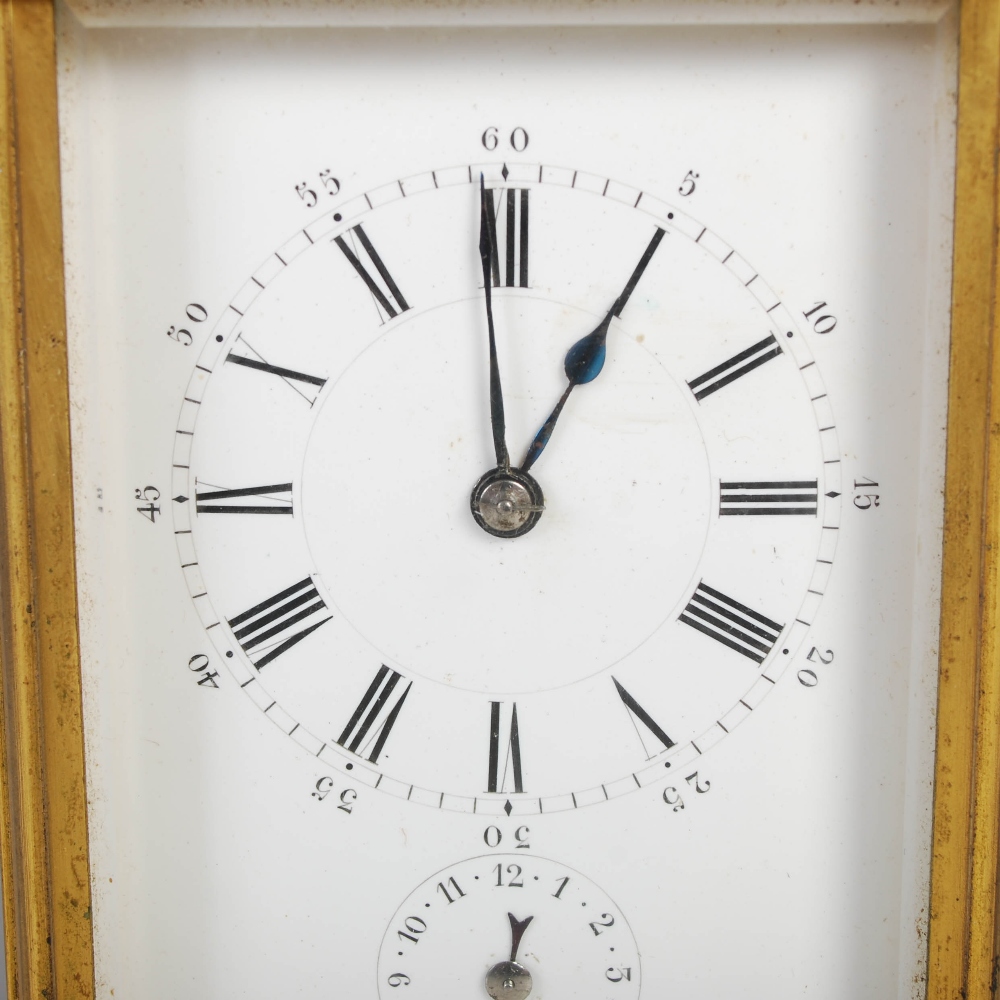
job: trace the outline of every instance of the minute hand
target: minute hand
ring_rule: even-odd
[[[567,352],[564,363],[564,369],[568,382],[567,386],[553,410],[535,436],[520,467],[523,472],[527,472],[537,460],[546,446],[567,399],[575,386],[593,381],[602,371],[606,357],[606,340],[612,319],[620,316],[623,309],[664,235],[664,230],[658,228],[623,290],[607,314],[594,330],[573,344]]]
[[[495,242],[492,208],[488,206],[484,178],[482,173],[480,179],[480,236],[479,245],[484,283],[484,290],[488,329],[490,384],[490,403],[491,423],[497,467],[505,472],[509,471],[510,464],[505,437],[505,417],[497,354],[491,295],[492,281],[491,267]]]

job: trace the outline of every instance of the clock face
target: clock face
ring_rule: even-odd
[[[63,21],[64,192],[96,960],[102,995],[158,999],[274,996],[536,1000],[911,997],[923,969],[936,652],[950,213],[947,33],[937,25],[626,25],[654,8],[601,6],[602,27],[526,23],[543,5],[433,8],[434,24],[398,26],[432,10],[364,4],[302,7],[294,17],[368,17],[376,27],[245,28],[258,8],[226,6],[213,30],[157,28],[117,3],[119,30],[100,29],[105,4]],[[192,26],[212,5],[165,5],[163,14]],[[462,27],[464,15],[511,18],[508,26]]]
[[[800,327],[764,277],[720,236],[655,194],[572,168],[491,162],[413,174],[332,206],[265,259],[223,311],[185,389],[174,445],[173,508],[180,559],[197,612],[238,685],[276,725],[309,753],[381,791],[438,808],[506,814],[569,810],[631,792],[698,757],[753,714],[802,643],[828,583],[839,528],[840,462],[831,404]],[[494,465],[489,423],[486,291],[478,246],[481,228],[489,245],[490,291],[511,448],[545,497],[523,534],[497,538],[473,515],[469,490]],[[565,387],[564,355],[612,307],[603,372],[569,398],[544,453],[527,457],[531,440]]]

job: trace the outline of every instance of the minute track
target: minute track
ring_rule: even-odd
[[[402,461],[395,483],[365,490],[363,502],[347,514],[338,498],[365,474],[338,442],[347,438],[330,439],[321,421],[351,437],[353,453],[374,467],[390,469],[399,461],[394,436],[374,439],[365,428],[380,427],[378,413],[395,414],[394,401],[413,389],[413,399],[404,419],[391,418],[403,441],[407,438],[409,422],[421,427],[421,412],[461,412],[463,383],[475,376],[482,392],[487,337],[476,339],[477,361],[465,369],[462,351],[432,346],[433,330],[447,330],[464,297],[484,295],[480,276],[465,268],[461,292],[440,292],[425,280],[420,286],[444,298],[414,304],[406,290],[424,273],[441,275],[442,289],[455,259],[442,252],[439,245],[462,247],[468,259],[475,240],[479,166],[410,177],[353,199],[348,211],[339,202],[276,253],[234,301],[242,317],[230,310],[209,339],[184,402],[173,463],[182,483],[169,495],[191,497],[192,503],[171,505],[179,531],[194,531],[194,539],[176,535],[187,577],[202,621],[216,625],[212,603],[229,613],[258,609],[255,614],[226,628],[227,618],[206,633],[259,710],[326,766],[351,774],[351,780],[414,803],[490,816],[510,817],[583,808],[657,782],[668,762],[675,768],[695,759],[736,726],[732,711],[749,714],[786,664],[808,627],[801,623],[817,620],[811,603],[799,607],[795,594],[817,603],[826,588],[825,576],[832,561],[832,543],[822,542],[815,571],[804,569],[792,595],[774,589],[773,580],[748,591],[733,578],[704,574],[708,585],[721,579],[722,593],[751,611],[761,608],[770,624],[791,623],[779,633],[721,600],[708,598],[725,613],[698,605],[727,628],[722,629],[695,613],[688,588],[699,578],[697,561],[688,562],[685,579],[656,608],[657,619],[635,635],[629,648],[613,654],[614,674],[597,675],[611,663],[577,665],[576,653],[551,658],[508,682],[495,666],[493,678],[469,685],[467,676],[479,660],[490,664],[493,653],[465,645],[466,656],[457,658],[428,607],[437,580],[448,571],[447,546],[430,551],[421,565],[429,587],[413,582],[403,594],[394,587],[394,578],[405,580],[409,572],[400,561],[384,567],[376,577],[359,576],[349,551],[351,537],[367,538],[372,526],[378,524],[378,540],[365,548],[365,559],[379,565],[380,553],[398,550],[401,544],[386,518],[398,517],[414,537],[436,522],[424,497],[439,495],[447,506],[448,471],[436,471],[432,489]],[[755,377],[739,370],[758,355],[737,360],[737,356],[758,345],[763,332],[755,340],[692,338],[698,324],[673,313],[678,288],[687,280],[683,255],[693,252],[710,261],[702,269],[729,282],[735,274],[749,310],[756,309],[765,329],[793,329],[794,321],[757,276],[740,264],[740,256],[707,233],[695,243],[704,228],[656,199],[656,195],[578,172],[572,188],[573,172],[512,164],[506,181],[492,166],[483,168],[487,190],[492,188],[498,233],[489,253],[489,284],[504,312],[496,333],[506,383],[519,386],[506,401],[508,427],[523,427],[525,416],[524,376],[538,369],[538,355],[555,328],[551,317],[561,317],[572,341],[572,326],[584,310],[553,300],[560,254],[572,254],[572,248],[553,251],[553,236],[568,230],[558,213],[564,208],[583,218],[592,209],[612,219],[621,214],[623,231],[631,232],[636,255],[627,265],[618,288],[609,290],[614,357],[599,380],[602,394],[612,400],[636,373],[635,359],[642,358],[651,372],[666,370],[679,386],[678,399],[694,421],[702,421],[700,405],[711,405],[710,417],[736,441],[731,415]],[[702,542],[688,515],[651,522],[646,537],[684,526],[679,534],[691,536],[697,559],[705,544],[719,562],[719,530],[727,530],[725,547],[759,545],[762,552],[770,553],[771,536],[763,540],[766,523],[796,539],[810,522],[817,532],[837,525],[825,496],[839,484],[835,432],[822,431],[817,452],[806,461],[795,460],[788,472],[773,459],[755,461],[754,453],[728,464],[723,450],[712,462],[723,474],[706,480],[690,479],[708,542]],[[776,340],[757,350],[757,354],[774,352],[765,379],[801,408],[795,423],[832,428],[828,398],[802,339]],[[469,602],[480,591],[483,606],[493,602],[491,577],[465,576],[465,583],[438,604],[461,627],[469,617]],[[625,494],[623,512],[630,509],[629,489],[642,498],[649,487],[649,470],[643,462],[619,473],[602,466],[586,484],[600,493],[602,482],[619,483]],[[733,684],[731,691],[711,697],[734,706],[728,713],[716,706],[700,723],[693,707],[699,699],[686,699],[669,687],[680,683]],[[364,361],[381,358],[392,360],[403,378],[376,381],[360,397],[349,396],[350,380]],[[414,658],[413,648],[395,638],[383,642],[380,621],[396,629],[395,619],[415,619],[418,613],[426,620],[426,653]],[[284,608],[283,592],[306,575],[289,568],[271,575],[270,564],[294,564],[316,567],[309,583],[323,604]],[[286,310],[291,289],[308,287],[298,275],[310,273],[299,261],[313,261],[324,282],[309,285],[313,303],[310,314]],[[566,439],[592,427],[615,428],[614,411],[609,410],[590,425],[584,408],[573,405],[559,420],[575,423]],[[560,514],[550,527],[559,532],[566,512],[589,517],[592,505],[586,493],[568,494],[559,486]],[[521,284],[522,191],[527,193],[531,228],[529,288]],[[240,585],[238,598],[224,601],[224,572],[234,573],[239,565],[265,586]],[[603,558],[592,578],[582,569],[576,579],[589,579],[600,594],[611,590],[611,607],[616,609],[612,569]],[[658,418],[639,409],[632,418],[644,433],[608,439],[640,445]],[[674,674],[661,673],[668,630],[682,641]],[[430,468],[437,469],[436,437],[421,429],[417,452]],[[340,237],[395,312],[391,317],[336,240]],[[382,609],[371,621],[356,620],[355,595],[369,595]],[[686,358],[694,359],[685,372],[674,357],[675,348],[659,325],[667,317]],[[694,394],[731,374],[742,383],[738,392],[712,390],[699,401]],[[586,636],[599,620],[599,612],[575,613],[573,629]],[[232,430],[220,445],[213,444],[212,428],[224,410]],[[682,613],[740,646],[740,652],[679,619]],[[316,400],[310,411],[278,385],[282,379]],[[447,376],[439,385],[423,366],[423,358],[445,359],[441,369]],[[605,733],[612,718],[614,731],[599,737],[595,747],[570,735],[575,726],[588,733]],[[463,237],[448,228],[455,215],[448,205],[459,205],[468,226]],[[315,546],[322,526],[347,556]],[[398,300],[362,240],[358,226],[394,283]],[[565,627],[558,613],[540,618],[542,633]],[[554,752],[548,725],[538,730],[538,719],[557,719],[558,753]],[[586,701],[590,677],[604,691],[603,700]],[[610,263],[594,259],[596,276],[586,279],[599,285]],[[228,570],[220,571],[219,552],[240,553]],[[394,205],[405,211],[407,229],[394,229]],[[396,498],[395,514],[382,514],[381,496]],[[692,367],[708,376],[703,383],[688,390]],[[535,599],[547,608],[558,590],[549,587]],[[421,247],[428,259],[425,264],[407,256],[409,247]],[[452,434],[446,441],[458,459],[465,445]],[[491,715],[494,703],[500,707],[500,724],[494,741]],[[527,649],[530,663],[539,658],[523,640],[515,639],[510,648]],[[350,302],[352,320],[339,321],[340,302]],[[509,203],[514,203],[514,243],[508,239]],[[236,447],[239,460],[221,459],[223,445]],[[656,479],[660,484],[675,476],[680,460]],[[475,412],[478,422],[489,417],[481,395]],[[489,427],[484,438],[473,443],[489,457]],[[605,530],[597,519],[591,529],[602,546]],[[516,636],[523,627],[518,615],[506,619]],[[565,772],[547,774],[557,760],[567,761]],[[310,316],[323,317],[323,329],[312,332]],[[630,398],[658,399],[655,379],[651,391]],[[469,313],[481,324],[482,299]],[[210,468],[211,485],[193,477]],[[649,765],[636,768],[641,744]],[[359,410],[356,401],[372,400],[371,410]],[[272,516],[279,504],[293,515]],[[380,324],[368,299],[373,299],[384,323]],[[309,437],[295,438],[298,427],[307,428]],[[449,527],[432,528],[443,540]],[[482,536],[485,545],[508,543]],[[495,742],[496,764],[491,764],[491,741]],[[617,241],[615,255],[619,262],[624,252]],[[785,353],[796,364],[787,364],[777,355]],[[319,468],[330,472],[326,479],[317,478]],[[619,582],[623,597],[632,585]],[[278,470],[273,477],[253,470]],[[756,635],[750,626],[762,628],[767,635]],[[253,433],[241,439],[241,425]],[[752,671],[749,650],[758,658]],[[277,613],[266,625],[258,619]],[[467,724],[466,717],[479,719],[478,725]],[[771,580],[764,565],[761,580]],[[730,329],[749,327],[734,321]],[[307,445],[304,466],[299,455]],[[553,471],[563,456],[553,459]],[[546,749],[538,754],[538,739]]]

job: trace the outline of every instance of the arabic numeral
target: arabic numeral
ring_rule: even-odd
[[[696,190],[696,181],[701,175],[690,169],[683,179],[681,184],[678,189],[678,192],[681,196],[688,197]]]
[[[684,801],[677,788],[673,786],[669,786],[664,789],[662,795],[663,801],[669,806],[671,806],[674,813],[677,813],[685,808]]]
[[[216,689],[220,688],[215,678],[219,676],[218,671],[213,671],[209,670],[210,661],[208,655],[203,654],[196,654],[189,659],[188,665],[188,669],[195,673],[200,675],[197,681],[198,686]]]
[[[703,779],[699,778],[699,773],[696,771],[686,777],[685,781],[699,794],[707,793],[711,788],[711,782],[707,779]]]
[[[803,312],[803,316],[810,320],[814,331],[818,334],[824,335],[832,332],[837,324],[837,319],[831,313],[821,311],[828,308],[827,302],[818,302],[809,310]]]
[[[295,185],[295,192],[304,203],[307,209],[314,208],[318,202],[318,196],[315,190],[309,187],[307,182],[303,181]]]
[[[401,986],[406,986],[410,984],[410,977],[405,974],[399,973],[395,973],[390,975],[389,974],[387,981],[389,986],[395,988]]]
[[[333,789],[334,784],[333,777],[325,776],[319,779],[315,785],[315,790],[310,793],[317,801],[323,801]]]
[[[149,519],[151,523],[155,523],[156,516],[160,514],[161,508],[155,503],[160,497],[160,492],[155,486],[147,486],[143,488],[135,488],[134,495],[135,500],[143,502],[146,506],[137,506],[136,510],[141,514]]]
[[[511,150],[519,153],[525,151],[529,143],[529,135],[523,127],[518,126],[513,129],[508,138],[507,145]],[[499,131],[497,127],[491,125],[482,133],[481,142],[486,151],[495,151],[500,144]]]
[[[606,971],[605,975],[608,980],[613,983],[617,983],[631,980],[631,967],[609,967]]]
[[[865,489],[879,488],[879,483],[874,481],[867,477],[854,480],[854,488],[855,494],[853,500],[855,507],[860,510],[867,510],[871,508],[880,506],[880,494],[864,492]]]
[[[336,196],[341,191],[341,184],[339,179],[335,177],[330,169],[325,169],[318,172],[318,185],[310,187],[310,182],[303,181],[293,186],[296,193],[307,209],[315,208],[319,201],[319,195],[316,188],[324,189],[329,196]]]
[[[319,176],[320,182],[330,196],[335,196],[340,193],[341,186],[340,181],[332,175],[332,171],[328,169],[319,172]]]
[[[497,876],[496,887],[515,887],[522,888],[524,884],[521,879],[522,873],[522,868],[516,864],[509,864],[506,869],[506,874],[511,877],[505,884],[504,879],[503,864],[498,864],[494,869]]]
[[[436,887],[436,891],[442,893],[449,904],[453,903],[457,899],[465,897],[465,893],[461,888],[454,877],[450,877],[446,882],[439,882]]]
[[[190,346],[193,342],[193,336],[187,328],[180,328],[171,325],[166,333],[168,337],[184,346]],[[188,320],[193,323],[204,323],[208,317],[208,313],[204,306],[197,303],[190,303],[185,310],[185,314]]]
[[[823,651],[814,645],[806,656],[807,660],[818,665],[830,665],[834,659],[834,652],[830,649]],[[797,676],[799,681],[804,687],[811,688],[816,686],[819,682],[819,676],[814,668],[807,667],[799,670]]]
[[[418,917],[414,916],[407,916],[404,921],[404,930],[398,930],[397,934],[400,940],[407,940],[415,944],[420,942],[418,936],[426,931],[427,925],[425,921]]]
[[[602,913],[600,920],[588,923],[595,936],[602,934],[604,930],[614,925],[615,921],[613,915]]]

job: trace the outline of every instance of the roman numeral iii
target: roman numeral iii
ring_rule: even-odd
[[[721,482],[719,515],[816,515],[818,511],[818,484],[816,479],[809,481],[746,482]]]
[[[782,349],[772,334],[688,383],[695,397],[699,402],[709,395],[726,386],[782,353]]]
[[[489,756],[487,793],[523,792],[521,754],[516,703],[491,702]]]
[[[690,601],[679,616],[679,620],[756,662],[761,663],[774,646],[784,626],[777,623],[702,582],[697,587]]]
[[[292,515],[293,511],[291,483],[233,489],[203,488],[210,484],[199,483],[196,487],[196,509],[198,514],[228,513],[233,514],[269,514]],[[248,497],[256,498],[256,502],[252,503],[239,502]]]
[[[504,190],[490,190],[490,196],[493,202],[496,224],[491,255],[493,286],[528,287],[529,239],[529,190],[508,188]],[[501,231],[504,235],[503,244],[503,267],[501,268],[499,243]]]
[[[258,671],[332,618],[309,576],[228,621],[238,642],[251,659]]]
[[[353,268],[365,283],[375,300],[390,320],[410,308],[397,285],[360,223],[350,230],[358,242],[352,247],[343,234],[334,238],[336,243]],[[367,264],[362,260],[362,256],[367,256]],[[356,250],[359,243],[362,250]]]
[[[376,764],[412,686],[412,680],[404,688],[397,690],[402,675],[383,664],[336,742],[359,756],[365,756],[371,762]]]

